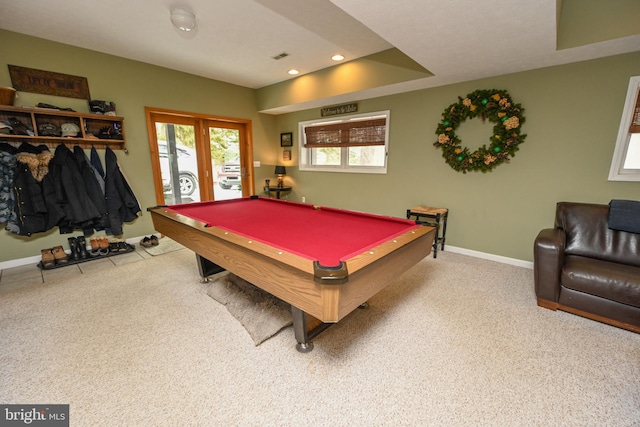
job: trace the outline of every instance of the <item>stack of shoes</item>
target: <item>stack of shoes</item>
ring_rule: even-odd
[[[106,236],[90,238],[90,248],[87,247],[87,242],[84,236],[77,237],[69,237],[68,241],[70,249],[70,254],[67,254],[61,245],[51,248],[41,250],[41,257],[42,255],[41,265],[43,269],[49,269],[71,263],[73,264],[97,257],[107,255],[111,252],[117,253],[126,252],[134,249],[133,245],[129,245],[123,241],[109,242]]]
[[[68,255],[61,246],[55,246],[57,247],[46,249],[41,250],[42,261],[41,259],[42,268],[47,269],[53,268],[57,265],[66,265],[69,261],[69,257]]]
[[[153,246],[157,246],[159,243],[158,237],[154,235],[152,235],[148,237],[146,236],[140,241],[140,245],[145,248],[149,248]]]

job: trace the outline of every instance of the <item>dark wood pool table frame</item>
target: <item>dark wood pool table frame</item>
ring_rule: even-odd
[[[195,252],[200,274],[203,280],[213,274],[227,270],[291,305],[294,330],[298,352],[309,352],[313,347],[311,340],[331,325],[341,320],[385,287],[401,274],[430,254],[435,234],[435,228],[422,225],[352,257],[345,261],[342,269],[324,269],[308,259],[218,227],[209,227],[204,223],[160,206],[148,209],[151,214],[155,230],[167,236]]]

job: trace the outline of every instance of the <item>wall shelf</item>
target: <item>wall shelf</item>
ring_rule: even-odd
[[[125,149],[125,137],[123,123],[123,117],[73,112],[51,109],[2,105],[0,109],[0,121],[4,122],[9,118],[14,117],[34,131],[34,136],[26,135],[0,134],[0,141],[9,142],[25,142],[33,144],[46,144],[49,148],[54,148],[61,144],[65,144],[71,148],[77,145],[83,148],[89,148],[93,147],[100,148]],[[42,136],[38,134],[38,126],[44,123],[50,123],[59,127],[64,123],[75,123],[81,130],[77,137]],[[118,130],[123,139],[106,139],[98,138],[99,130],[105,127]]]

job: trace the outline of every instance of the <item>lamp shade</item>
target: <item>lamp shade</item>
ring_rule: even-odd
[[[275,172],[273,172],[277,175],[286,175],[286,171],[285,166],[276,166],[275,168]]]

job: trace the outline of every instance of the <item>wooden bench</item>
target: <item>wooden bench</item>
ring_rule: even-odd
[[[438,208],[419,205],[406,210],[406,215],[407,219],[412,219],[414,216],[417,223],[424,224],[436,227],[436,234],[433,245],[434,252],[433,253],[434,258],[437,258],[438,244],[440,244],[440,249],[444,251],[446,235],[448,212],[448,208]]]

